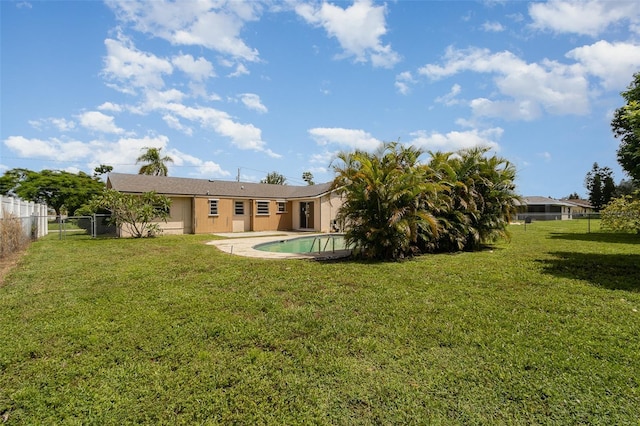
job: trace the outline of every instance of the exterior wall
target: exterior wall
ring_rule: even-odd
[[[192,223],[193,225],[193,217],[192,198],[188,197],[171,197],[170,215],[167,219],[166,223],[162,221],[153,221],[153,223],[158,223],[164,235],[176,235],[189,234],[193,232]],[[126,225],[124,227],[120,227],[115,233],[120,237],[127,238],[133,236]]]
[[[167,223],[159,222],[164,234],[188,234],[227,233],[249,231],[279,231],[300,230],[300,204],[305,201],[313,204],[313,225],[312,230],[322,232],[334,232],[333,220],[342,202],[341,198],[334,193],[324,195],[319,199],[313,199],[290,201],[285,201],[286,208],[285,212],[278,213],[278,203],[284,200],[280,200],[225,198],[212,196],[182,197],[172,197],[172,203]],[[258,201],[269,201],[269,215],[257,214],[257,207]],[[240,215],[235,214],[235,201],[242,201],[244,205],[244,214]],[[210,215],[210,200],[217,200],[218,206],[218,215]],[[131,236],[122,228],[118,234],[123,237]]]
[[[518,216],[530,217],[535,220],[567,220],[572,218],[573,208],[568,206],[564,206],[546,204],[542,205],[528,205],[525,213]],[[519,217],[519,219],[524,219],[523,217]]]
[[[320,232],[336,232],[337,230],[333,222],[339,209],[343,203],[342,198],[336,193],[332,192],[332,193],[322,196],[320,200],[320,209],[318,209],[320,216],[316,222],[320,224]]]
[[[195,230],[195,234],[223,232],[226,233],[233,232],[233,220],[234,204],[232,199],[213,197],[199,197],[194,199]],[[210,205],[209,200],[218,200],[218,215],[214,216],[210,215]]]
[[[257,215],[257,200],[221,198],[213,197],[199,197],[195,199],[194,211],[195,215],[195,234],[224,232],[224,233],[252,231],[291,230],[291,202],[287,202],[286,213],[277,213],[277,200],[258,200],[260,201],[269,201],[269,215]],[[214,199],[218,200],[218,215],[210,216],[209,199]],[[244,204],[244,215],[235,215],[235,201],[242,201]]]
[[[163,230],[163,234],[173,235],[178,234],[188,234],[192,233],[192,199],[185,197],[178,198],[174,196],[170,209],[170,217],[168,218],[166,223],[160,221],[160,226]]]
[[[303,230],[300,226],[301,222],[301,218],[300,207],[301,203],[309,202],[313,204],[313,218],[309,220],[314,225],[304,230],[311,230],[318,232],[335,232],[336,230],[333,226],[333,221],[338,211],[342,204],[342,200],[340,196],[334,193],[322,195],[319,199],[297,200],[292,202],[292,229],[297,230]]]
[[[286,201],[285,213],[278,213],[277,209],[278,205],[276,200],[251,200],[252,204],[253,227],[253,231],[264,231],[279,230],[283,231],[292,230],[292,201]],[[269,201],[269,215],[261,215],[257,214],[257,201]]]

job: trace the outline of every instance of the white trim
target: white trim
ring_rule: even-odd
[[[208,217],[215,217],[219,216],[219,201],[221,201],[217,198],[213,199],[214,198],[210,198],[209,200],[208,198],[209,210]],[[214,201],[215,201],[215,207],[216,213],[211,213],[211,209],[212,205],[211,202]]]

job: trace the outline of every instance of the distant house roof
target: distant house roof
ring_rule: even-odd
[[[301,186],[283,185],[229,181],[143,175],[133,174],[110,173],[107,180],[107,187],[126,193],[143,193],[153,191],[165,195],[212,196],[246,198],[286,199],[307,198],[315,198],[330,192],[331,183]]]
[[[522,205],[546,205],[563,206],[572,207],[576,205],[568,202],[547,197],[539,196],[527,196],[522,198]]]
[[[579,199],[566,199],[564,198],[560,200],[580,207],[592,209],[593,207],[589,200]]]

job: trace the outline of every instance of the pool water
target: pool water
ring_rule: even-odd
[[[254,249],[263,251],[285,253],[308,253],[331,252],[341,250],[347,250],[348,248],[345,243],[343,234],[331,234],[333,235],[309,236],[296,238],[292,239],[275,241],[256,245]]]

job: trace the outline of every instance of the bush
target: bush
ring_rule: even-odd
[[[26,247],[29,241],[29,237],[24,232],[20,218],[17,217],[11,214],[5,214],[1,220],[0,218],[0,258],[3,258]]]
[[[636,198],[629,195],[617,198],[610,202],[601,212],[601,224],[602,228],[621,232],[634,232],[640,235],[640,198],[638,198],[639,192],[635,191]]]

